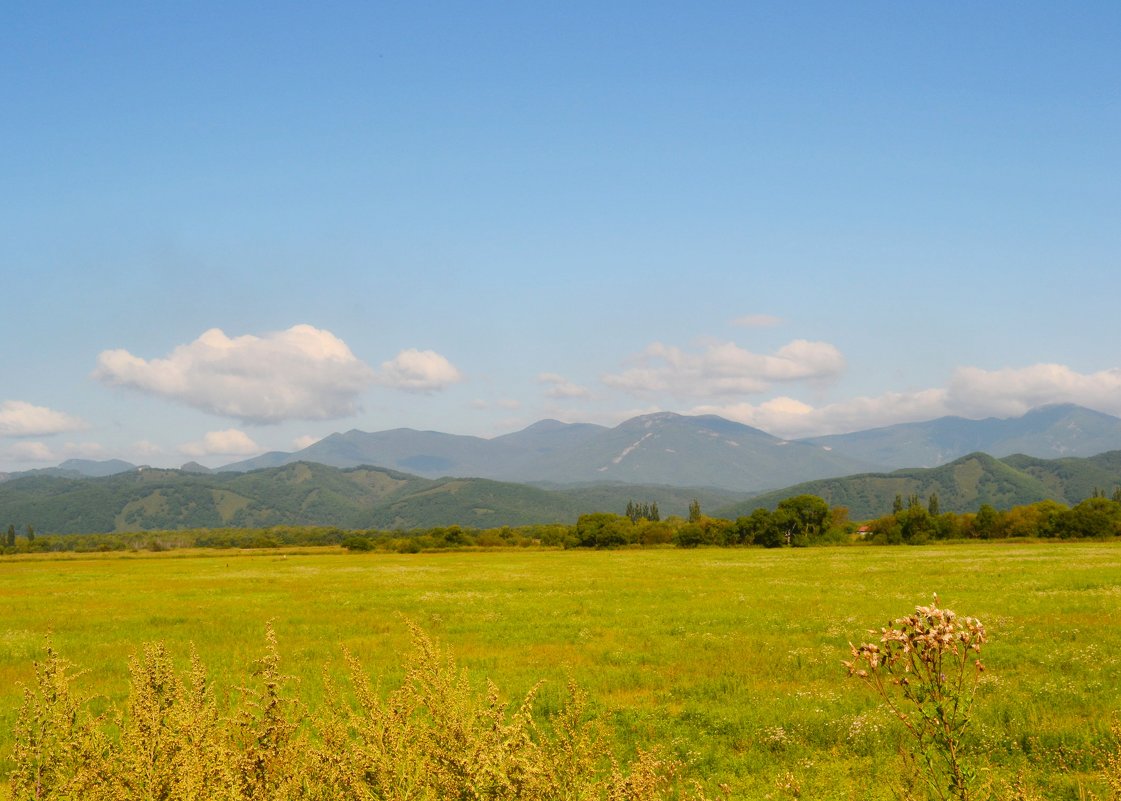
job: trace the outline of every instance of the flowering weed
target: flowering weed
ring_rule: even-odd
[[[844,662],[850,676],[859,678],[880,696],[910,734],[914,748],[912,754],[926,785],[928,798],[966,801],[975,798],[975,773],[963,755],[963,736],[968,726],[979,677],[984,668],[979,656],[986,637],[984,626],[974,618],[958,616],[950,610],[941,608],[936,595],[932,605],[917,607],[913,614],[891,622],[880,631],[879,642],[851,646],[851,660]]]

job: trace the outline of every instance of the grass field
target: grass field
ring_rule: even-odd
[[[598,713],[613,726],[619,755],[657,744],[687,759],[690,773],[711,788],[727,782],[733,798],[867,799],[888,797],[898,769],[899,729],[862,685],[844,675],[849,643],[939,594],[944,606],[982,619],[991,635],[972,739],[985,775],[997,788],[1018,778],[1048,799],[1110,798],[1105,772],[1108,754],[1119,748],[1110,727],[1121,712],[1121,544],[1011,543],[919,547],[744,550],[509,551],[404,555],[350,554],[329,550],[286,553],[228,552],[17,558],[0,560],[0,770],[7,771],[10,734],[20,699],[19,683],[30,679],[48,632],[60,653],[87,671],[76,687],[100,708],[119,703],[128,692],[127,658],[141,643],[162,640],[184,665],[193,642],[220,693],[234,694],[263,650],[266,621],[273,621],[287,672],[300,682],[296,692],[313,712],[321,698],[323,665],[339,665],[344,644],[392,686],[409,645],[406,617],[446,645],[481,684],[488,677],[513,701],[544,679],[536,705],[545,714],[559,706],[569,675],[587,691]]]

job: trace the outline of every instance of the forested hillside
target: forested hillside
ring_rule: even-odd
[[[1121,484],[1121,450],[1090,457],[1047,460],[1019,455],[997,459],[984,453],[974,453],[940,467],[905,469],[887,473],[867,473],[841,478],[806,482],[775,492],[765,493],[716,511],[720,516],[733,518],[759,508],[773,508],[783,499],[804,494],[819,496],[833,506],[846,506],[853,519],[866,519],[890,513],[897,498],[937,496],[942,511],[971,512],[986,504],[1000,510],[1047,500],[1073,505],[1093,495],[1095,490],[1112,491]]]
[[[246,473],[205,474],[148,468],[101,478],[24,477],[0,484],[0,520],[4,524],[31,525],[42,533],[89,533],[230,527],[253,528],[285,525],[317,525],[359,529],[404,529],[445,525],[496,526],[557,522],[573,523],[580,514],[590,511],[622,512],[629,500],[656,501],[666,514],[685,515],[694,497],[712,508],[736,500],[736,494],[714,490],[608,484],[555,490],[482,479],[447,478],[432,480],[381,468],[339,469],[311,463],[298,463]]]

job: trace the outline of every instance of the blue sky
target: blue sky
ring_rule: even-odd
[[[0,471],[45,466],[74,456],[173,466],[192,459],[214,466],[267,450],[291,450],[338,430],[408,427],[493,436],[547,417],[612,424],[650,410],[721,414],[785,437],[837,432],[947,415],[1010,416],[1044,403],[1073,402],[1121,415],[1121,402],[1121,4],[676,3],[146,4],[109,2],[12,6],[0,28],[0,369]]]

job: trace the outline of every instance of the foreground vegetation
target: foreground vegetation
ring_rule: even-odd
[[[349,698],[327,683],[327,703],[312,717],[286,692],[275,635],[269,628],[266,652],[254,671],[259,688],[244,688],[241,705],[231,716],[223,718],[197,656],[180,676],[162,645],[150,645],[130,660],[130,694],[124,711],[96,718],[74,697],[68,663],[50,649],[25,697],[16,726],[10,789],[16,801],[63,800],[174,799],[181,801],[313,801],[442,799],[528,801],[567,799],[574,801],[656,801],[681,792],[674,786],[678,763],[644,750],[627,769],[606,758],[603,728],[585,715],[584,697],[578,688],[544,733],[531,709],[533,690],[510,715],[493,684],[485,695],[475,694],[468,680],[430,638],[413,626],[414,652],[401,685],[383,698],[371,684],[360,663],[349,655]],[[699,789],[690,797],[705,801]]]
[[[732,798],[874,799],[903,787],[899,755],[905,732],[873,695],[845,676],[851,643],[867,639],[867,631],[939,593],[945,605],[984,620],[990,642],[964,747],[982,785],[1008,798],[1111,799],[1110,759],[1119,746],[1111,725],[1119,712],[1121,546],[1094,542],[933,545],[922,549],[875,548],[505,551],[356,557],[339,552],[219,551],[87,556],[16,557],[6,560],[0,592],[9,615],[0,640],[0,751],[4,773],[12,771],[11,741],[24,686],[34,685],[33,660],[43,662],[48,631],[56,651],[86,671],[72,687],[95,716],[127,708],[130,658],[145,660],[145,643],[160,642],[179,676],[188,673],[192,642],[220,717],[232,722],[262,675],[249,676],[259,662],[270,619],[278,639],[285,698],[297,698],[312,720],[323,723],[332,704],[330,686],[349,687],[344,646],[370,676],[384,676],[383,691],[404,684],[413,623],[457,655],[479,699],[489,679],[500,689],[507,722],[536,686],[528,709],[548,737],[568,700],[570,678],[587,696],[587,712],[611,732],[606,750],[622,764],[635,764],[641,749],[657,748],[715,798],[725,783]]]

